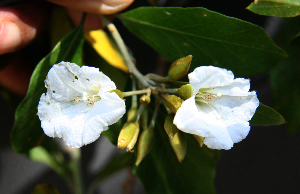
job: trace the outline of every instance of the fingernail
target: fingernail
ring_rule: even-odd
[[[119,6],[123,4],[128,4],[133,2],[133,0],[105,0],[101,2],[103,2],[103,3],[109,6]]]
[[[103,14],[111,14],[116,13],[128,7],[133,1],[134,0],[111,0],[109,1],[103,1],[103,4],[101,4],[99,12]]]
[[[1,41],[0,48],[0,55],[6,53],[12,52],[15,51],[20,44],[21,42],[21,36],[19,28],[16,25],[16,24],[8,22],[4,22],[1,27],[0,30],[0,43]]]

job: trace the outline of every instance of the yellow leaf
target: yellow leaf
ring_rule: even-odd
[[[125,72],[128,72],[128,69],[125,63],[121,54],[114,43],[109,37],[103,30],[94,30],[96,31],[91,31],[85,32],[85,38],[92,46],[100,56],[104,59],[111,65]]]

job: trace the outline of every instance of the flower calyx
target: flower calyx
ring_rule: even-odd
[[[117,89],[114,89],[107,92],[114,93],[112,92],[116,93],[122,100],[124,97],[124,96],[122,92],[123,91],[121,91]]]
[[[166,99],[166,104],[169,109],[170,109],[175,115],[177,111],[181,106],[184,101],[179,97],[175,95],[169,95]]]
[[[201,136],[195,135],[193,133],[193,137],[196,139],[200,146],[201,148],[203,146],[205,138]]]
[[[164,126],[164,128],[165,130],[169,137],[169,138],[173,138],[174,136],[178,131],[178,130],[177,126],[173,124],[173,122],[175,115],[174,113],[170,113],[170,115],[169,113],[165,119]]]
[[[178,131],[174,136],[173,138],[169,138],[171,145],[176,155],[179,162],[182,162],[184,159],[186,155],[187,147],[187,141],[185,135],[185,133],[179,130]]]

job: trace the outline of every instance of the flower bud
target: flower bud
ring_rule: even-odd
[[[184,100],[186,100],[193,96],[194,90],[194,88],[189,84],[185,85],[184,85],[180,87],[178,91],[178,95]]]
[[[168,72],[168,77],[172,80],[177,80],[183,77],[187,74],[190,67],[190,66],[192,59],[192,55],[188,55],[188,56],[181,58],[172,63],[172,64]]]
[[[137,135],[139,132],[139,124],[135,122],[127,122],[125,124],[120,132],[118,139],[118,148],[121,149],[122,149],[130,145],[131,148],[133,148],[135,143],[137,139]],[[133,143],[133,147],[132,145]]]
[[[174,136],[173,138],[169,138],[171,145],[180,163],[181,162],[182,162],[185,157],[187,149],[187,143],[185,135],[183,131],[178,130],[178,131]]]
[[[140,99],[140,103],[144,105],[148,105],[149,104],[151,100],[149,96],[145,95],[143,95]]]
[[[124,98],[122,97],[124,97],[122,92],[121,91],[117,89],[112,89],[114,90],[107,91],[111,93],[114,92],[122,99]]]
[[[195,135],[193,133],[193,136],[198,142],[201,148],[203,146],[204,142],[204,140],[205,138],[201,136]]]
[[[165,119],[164,126],[165,130],[169,137],[169,138],[173,138],[174,136],[178,131],[178,130],[177,126],[173,124],[173,122],[175,115],[174,113],[170,113],[170,115],[169,113]]]
[[[133,149],[137,141],[140,129],[138,122],[137,124],[136,122],[137,126],[136,130],[132,139],[127,146],[127,147],[126,151],[129,152],[135,152],[131,149]]]
[[[131,121],[135,116],[137,113],[137,108],[130,108],[129,112],[128,110],[127,113],[127,121]]]
[[[175,115],[178,109],[179,109],[183,102],[183,100],[179,97],[174,95],[170,95],[166,100],[166,104],[169,109],[170,109]]]
[[[150,151],[153,145],[154,141],[154,130],[153,128],[149,128],[145,130],[144,130],[141,135],[139,139],[137,151],[137,159],[135,165],[139,165],[140,163],[146,156]]]

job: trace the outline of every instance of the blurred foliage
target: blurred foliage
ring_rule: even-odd
[[[50,184],[40,184],[38,185],[37,185],[32,193],[33,194],[60,194],[54,186]]]
[[[282,114],[285,118],[287,122],[285,126],[290,132],[294,132],[299,131],[300,127],[300,119],[299,121],[300,113],[300,81],[299,77],[300,67],[299,65],[300,61],[300,47],[298,35],[300,30],[300,17],[286,19],[277,38],[276,39],[281,47],[287,51],[289,57],[279,63],[276,67],[271,70],[270,75],[271,84],[273,89],[274,108]]]

